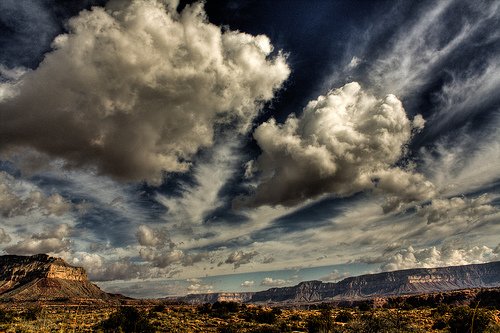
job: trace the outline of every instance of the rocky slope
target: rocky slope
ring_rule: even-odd
[[[71,301],[94,300],[106,301],[114,297],[106,293],[101,290],[89,281],[83,268],[71,266],[61,259],[48,256],[44,254],[29,256],[22,256],[10,255],[0,256],[0,301],[33,301],[37,300],[49,301],[60,300]]]
[[[368,298],[407,295],[413,295],[465,289],[500,287],[500,262],[490,262],[492,263],[435,268],[422,268],[370,274],[347,278],[336,283],[326,283],[319,281],[307,281],[291,287],[275,288],[253,293],[250,298],[247,292],[241,299],[242,302],[257,303],[303,303],[348,300],[359,300]],[[214,294],[206,294],[202,295],[189,295],[180,300],[196,303],[212,302],[212,299],[219,300]],[[233,298],[238,301],[234,293]]]

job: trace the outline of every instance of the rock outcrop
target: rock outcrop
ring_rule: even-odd
[[[22,256],[10,255],[0,256],[0,300],[5,301],[54,301],[59,300],[72,301],[93,300],[106,301],[114,297],[106,293],[90,282],[83,268],[71,266],[61,259],[48,256],[44,254],[29,256]]]

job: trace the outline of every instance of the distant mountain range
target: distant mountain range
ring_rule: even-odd
[[[178,298],[178,300],[190,303],[200,303],[220,301],[237,301],[251,303],[304,303],[349,300],[359,300],[368,298],[423,294],[437,292],[443,292],[455,290],[481,288],[500,287],[500,262],[491,262],[491,263],[435,268],[420,268],[364,275],[346,278],[336,283],[327,283],[319,281],[307,281],[291,287],[273,288],[260,292],[193,294]]]
[[[316,302],[364,300],[368,298],[413,295],[468,289],[500,287],[500,262],[437,268],[422,268],[370,274],[347,278],[335,283],[330,282],[312,281],[302,282],[295,286],[270,289],[258,292],[232,292],[201,294],[193,294],[168,300],[173,300],[192,304],[211,303],[218,301],[234,301],[248,303],[300,304]],[[89,281],[83,268],[71,266],[63,260],[43,254],[29,256],[10,255],[0,256],[0,301],[27,301],[110,302],[131,300],[123,296],[106,293]]]

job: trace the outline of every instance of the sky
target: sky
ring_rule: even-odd
[[[419,267],[434,267],[500,261],[500,31],[500,2],[457,0],[429,1],[264,1],[90,0],[73,2],[54,0],[3,0],[0,7],[0,254],[28,255],[45,252],[85,268],[90,278],[105,290],[135,297],[159,297],[219,291],[257,291],[312,280],[337,281],[348,276]]]

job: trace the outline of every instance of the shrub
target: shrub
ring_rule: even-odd
[[[342,310],[336,315],[335,320],[336,322],[340,322],[345,323],[352,321],[354,319],[354,315],[350,312],[346,310]]]
[[[363,312],[368,311],[372,309],[372,305],[368,302],[362,302],[358,305],[358,309]]]
[[[240,309],[241,307],[239,303],[235,302],[218,301],[211,305],[209,312],[212,316],[218,317],[223,319],[228,317],[230,313],[237,313]],[[206,310],[208,310],[209,309],[207,306]]]
[[[4,310],[0,309],[0,324],[3,324],[11,322],[12,318],[12,314]]]
[[[235,325],[230,325],[232,324],[225,326],[219,328],[218,331],[220,333],[238,333],[241,331],[239,327]]]
[[[388,312],[374,312],[363,315],[360,319],[351,321],[348,326],[351,332],[376,333],[381,332],[388,333],[413,332],[414,330],[411,326],[408,318],[403,314],[399,312]]]
[[[272,324],[274,324],[275,323],[277,319],[277,315],[276,314],[274,311],[258,311],[255,316],[255,321],[259,323]]]
[[[198,307],[198,312],[202,314],[207,314],[211,313],[212,309],[212,307],[211,303],[205,303],[199,306]]]
[[[432,329],[438,330],[442,330],[446,328],[448,326],[446,322],[446,321],[441,318],[435,321],[432,327]]]
[[[265,325],[255,328],[254,328],[249,332],[254,333],[279,333],[283,332],[282,330],[278,328],[271,325]]]
[[[276,307],[274,307],[273,309],[272,307],[272,311],[276,316],[280,316],[283,312],[280,308]]]
[[[460,306],[455,308],[451,312],[451,316],[448,322],[450,328],[450,332],[455,333],[465,333],[472,332],[476,333],[485,332],[488,326],[493,319],[491,313],[487,310],[482,309],[478,308],[473,309],[467,306]]]
[[[118,332],[133,333],[137,332],[146,333],[151,333],[155,332],[154,327],[148,322],[147,318],[143,312],[139,312],[136,308],[132,307],[121,307],[119,310],[112,314],[108,319],[104,320],[97,325],[96,330],[106,332]]]
[[[435,311],[437,314],[442,315],[443,315],[449,312],[450,310],[450,306],[446,304],[440,304],[436,307]]]
[[[37,306],[34,306],[27,308],[23,315],[23,318],[26,320],[35,320],[39,317],[42,312],[43,308],[39,305],[35,305]]]
[[[155,305],[151,310],[151,312],[160,312],[160,313],[165,311],[166,308],[164,304],[157,304],[159,305]]]
[[[324,311],[321,315],[317,316],[313,316],[308,318],[306,326],[307,328],[309,333],[328,333],[332,331],[334,327],[334,323],[329,313],[325,312]]]

